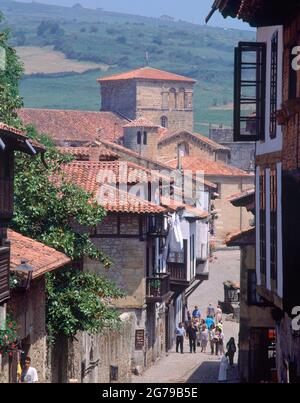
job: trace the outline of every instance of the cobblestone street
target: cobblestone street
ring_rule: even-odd
[[[159,361],[149,369],[140,377],[135,376],[132,382],[141,383],[214,383],[218,381],[219,364],[220,358],[208,354],[200,353],[200,349],[194,354],[189,353],[188,341],[185,341],[184,354],[177,354],[174,349],[165,357]],[[216,252],[217,260],[211,266],[209,281],[203,282],[189,299],[189,308],[191,311],[196,304],[200,307],[201,312],[205,313],[207,306],[210,302],[215,305],[220,301],[224,301],[224,293],[223,282],[227,280],[239,281],[239,276],[240,254],[239,250],[223,250]],[[224,320],[225,346],[230,337],[234,337],[237,343],[239,323]],[[233,369],[228,369],[228,378],[229,382],[237,382],[237,365]],[[237,360],[237,353],[234,360]]]

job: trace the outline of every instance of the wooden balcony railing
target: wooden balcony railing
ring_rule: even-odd
[[[170,278],[168,274],[162,274],[157,276],[149,277],[146,280],[146,297],[147,303],[163,302],[168,298],[170,291]]]
[[[9,299],[10,293],[9,281],[10,259],[10,251],[8,247],[0,247],[0,303],[4,302],[5,300]]]

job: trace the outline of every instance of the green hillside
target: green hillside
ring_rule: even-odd
[[[12,43],[16,46],[53,46],[55,50],[63,52],[67,58],[100,63],[111,66],[109,73],[137,68],[145,65],[145,55],[148,51],[151,66],[192,77],[198,80],[195,97],[196,128],[205,132],[205,126],[200,123],[217,123],[232,124],[232,111],[227,106],[223,111],[221,106],[232,102],[233,54],[233,49],[239,40],[254,40],[254,32],[195,25],[182,21],[174,22],[158,19],[107,12],[100,9],[92,10],[77,7],[69,8],[31,3],[21,3],[5,0],[1,0],[0,8],[6,18],[0,28],[11,26],[12,32]],[[94,80],[103,73],[91,71],[80,74],[65,74],[24,77],[21,86],[21,92],[27,107],[67,108],[98,110],[100,105],[98,84]],[[220,106],[217,110],[211,107]]]

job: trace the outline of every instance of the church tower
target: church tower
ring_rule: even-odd
[[[165,127],[171,132],[183,129],[190,131],[194,130],[193,111],[193,92],[196,81],[190,78],[159,70],[148,67],[144,67],[127,73],[122,73],[108,77],[104,77],[98,80],[101,87],[101,96],[102,102],[101,111],[115,112],[131,120],[135,120],[141,117],[148,119],[155,125]]]

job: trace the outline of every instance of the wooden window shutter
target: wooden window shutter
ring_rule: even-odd
[[[258,42],[240,42],[237,48],[235,48],[234,101],[234,141],[240,142],[243,141],[264,141],[265,137],[265,113],[266,91],[266,44]]]

